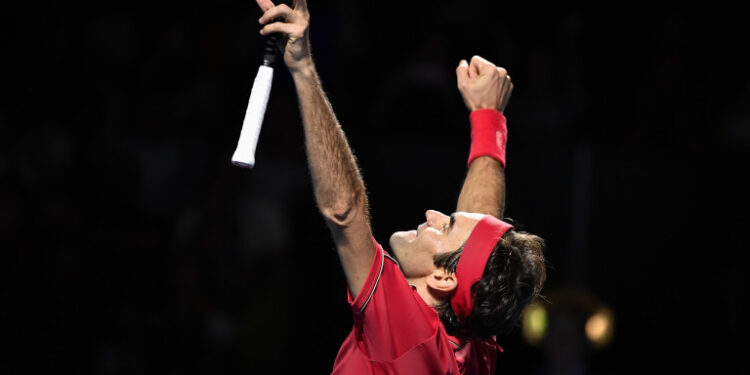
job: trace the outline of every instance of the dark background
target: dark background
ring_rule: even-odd
[[[4,374],[41,370],[87,374],[328,373],[351,324],[343,275],[326,226],[316,210],[306,164],[296,95],[288,72],[279,64],[253,170],[230,165],[262,47],[257,20],[261,13],[251,1],[224,1],[114,9],[83,3],[5,12],[1,17],[4,69],[0,110],[0,221],[2,256],[2,336],[8,350],[0,368]],[[586,373],[668,372],[696,369],[721,372],[742,361],[748,336],[745,238],[749,217],[750,83],[746,19],[733,9],[578,8],[516,7],[493,1],[395,3],[310,0],[312,46],[322,81],[358,158],[369,192],[374,233],[384,245],[392,231],[415,228],[428,208],[452,213],[462,182],[469,145],[468,116],[456,86],[454,68],[476,53],[508,69],[516,86],[507,112],[509,128],[506,214],[546,239],[550,267],[547,291],[573,286],[587,290],[613,309],[616,321],[614,342],[585,356]],[[518,333],[503,340],[498,373],[549,374],[546,351],[525,344]]]

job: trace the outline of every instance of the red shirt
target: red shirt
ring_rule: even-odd
[[[376,241],[376,252],[367,278],[362,289],[354,300],[349,293],[349,302],[353,311],[353,329],[342,344],[334,365],[333,374],[407,374],[411,375],[428,374],[494,374],[496,355],[496,347],[486,342],[471,341],[448,335],[435,309],[427,305],[414,288],[409,285],[396,260],[389,256]]]

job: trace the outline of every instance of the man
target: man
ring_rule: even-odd
[[[502,114],[513,87],[506,71],[477,56],[469,62],[462,60],[456,70],[458,85],[466,105],[471,112],[472,140],[468,173],[458,200],[457,211],[449,216],[431,210],[426,212],[426,221],[415,230],[394,233],[389,241],[397,260],[392,258],[373,238],[368,215],[367,195],[355,160],[343,132],[321,87],[310,52],[308,33],[310,17],[305,0],[296,0],[293,9],[283,4],[276,6],[269,0],[256,0],[264,13],[259,20],[262,35],[277,32],[288,37],[284,50],[284,61],[292,75],[300,103],[307,153],[317,204],[332,234],[348,284],[349,300],[353,310],[354,327],[342,345],[333,368],[335,374],[375,374],[388,373],[411,374],[494,374],[497,345],[495,337],[509,332],[517,322],[523,308],[539,293],[545,277],[542,239],[536,236],[514,230],[510,224],[501,220],[504,200],[505,120]]]

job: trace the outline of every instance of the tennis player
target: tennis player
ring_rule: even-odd
[[[542,238],[514,229],[510,223],[501,220],[505,195],[504,174],[507,133],[503,112],[513,88],[510,77],[505,70],[478,56],[460,62],[456,70],[458,87],[470,114],[472,142],[468,162],[468,172],[458,199],[456,212],[449,215],[430,210],[425,212],[425,221],[414,230],[395,232],[390,239],[393,257],[374,240],[368,215],[368,200],[361,175],[344,133],[321,86],[310,51],[309,33],[310,15],[305,0],[296,0],[293,6],[275,5],[269,0],[256,0],[264,14],[259,20],[262,35],[277,32],[288,37],[284,52],[284,61],[292,75],[301,108],[307,153],[317,204],[332,234],[348,284],[348,296],[353,314],[353,329],[341,346],[333,367],[333,374],[494,374],[497,351],[502,351],[496,340],[507,334],[516,326],[522,310],[540,291],[546,275]]]

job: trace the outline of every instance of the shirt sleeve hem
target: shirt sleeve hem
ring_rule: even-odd
[[[363,287],[355,298],[352,298],[351,291],[347,287],[347,299],[352,308],[356,313],[360,313],[364,311],[375,291],[383,271],[385,253],[381,246],[373,239],[376,249],[367,279],[366,280]]]

